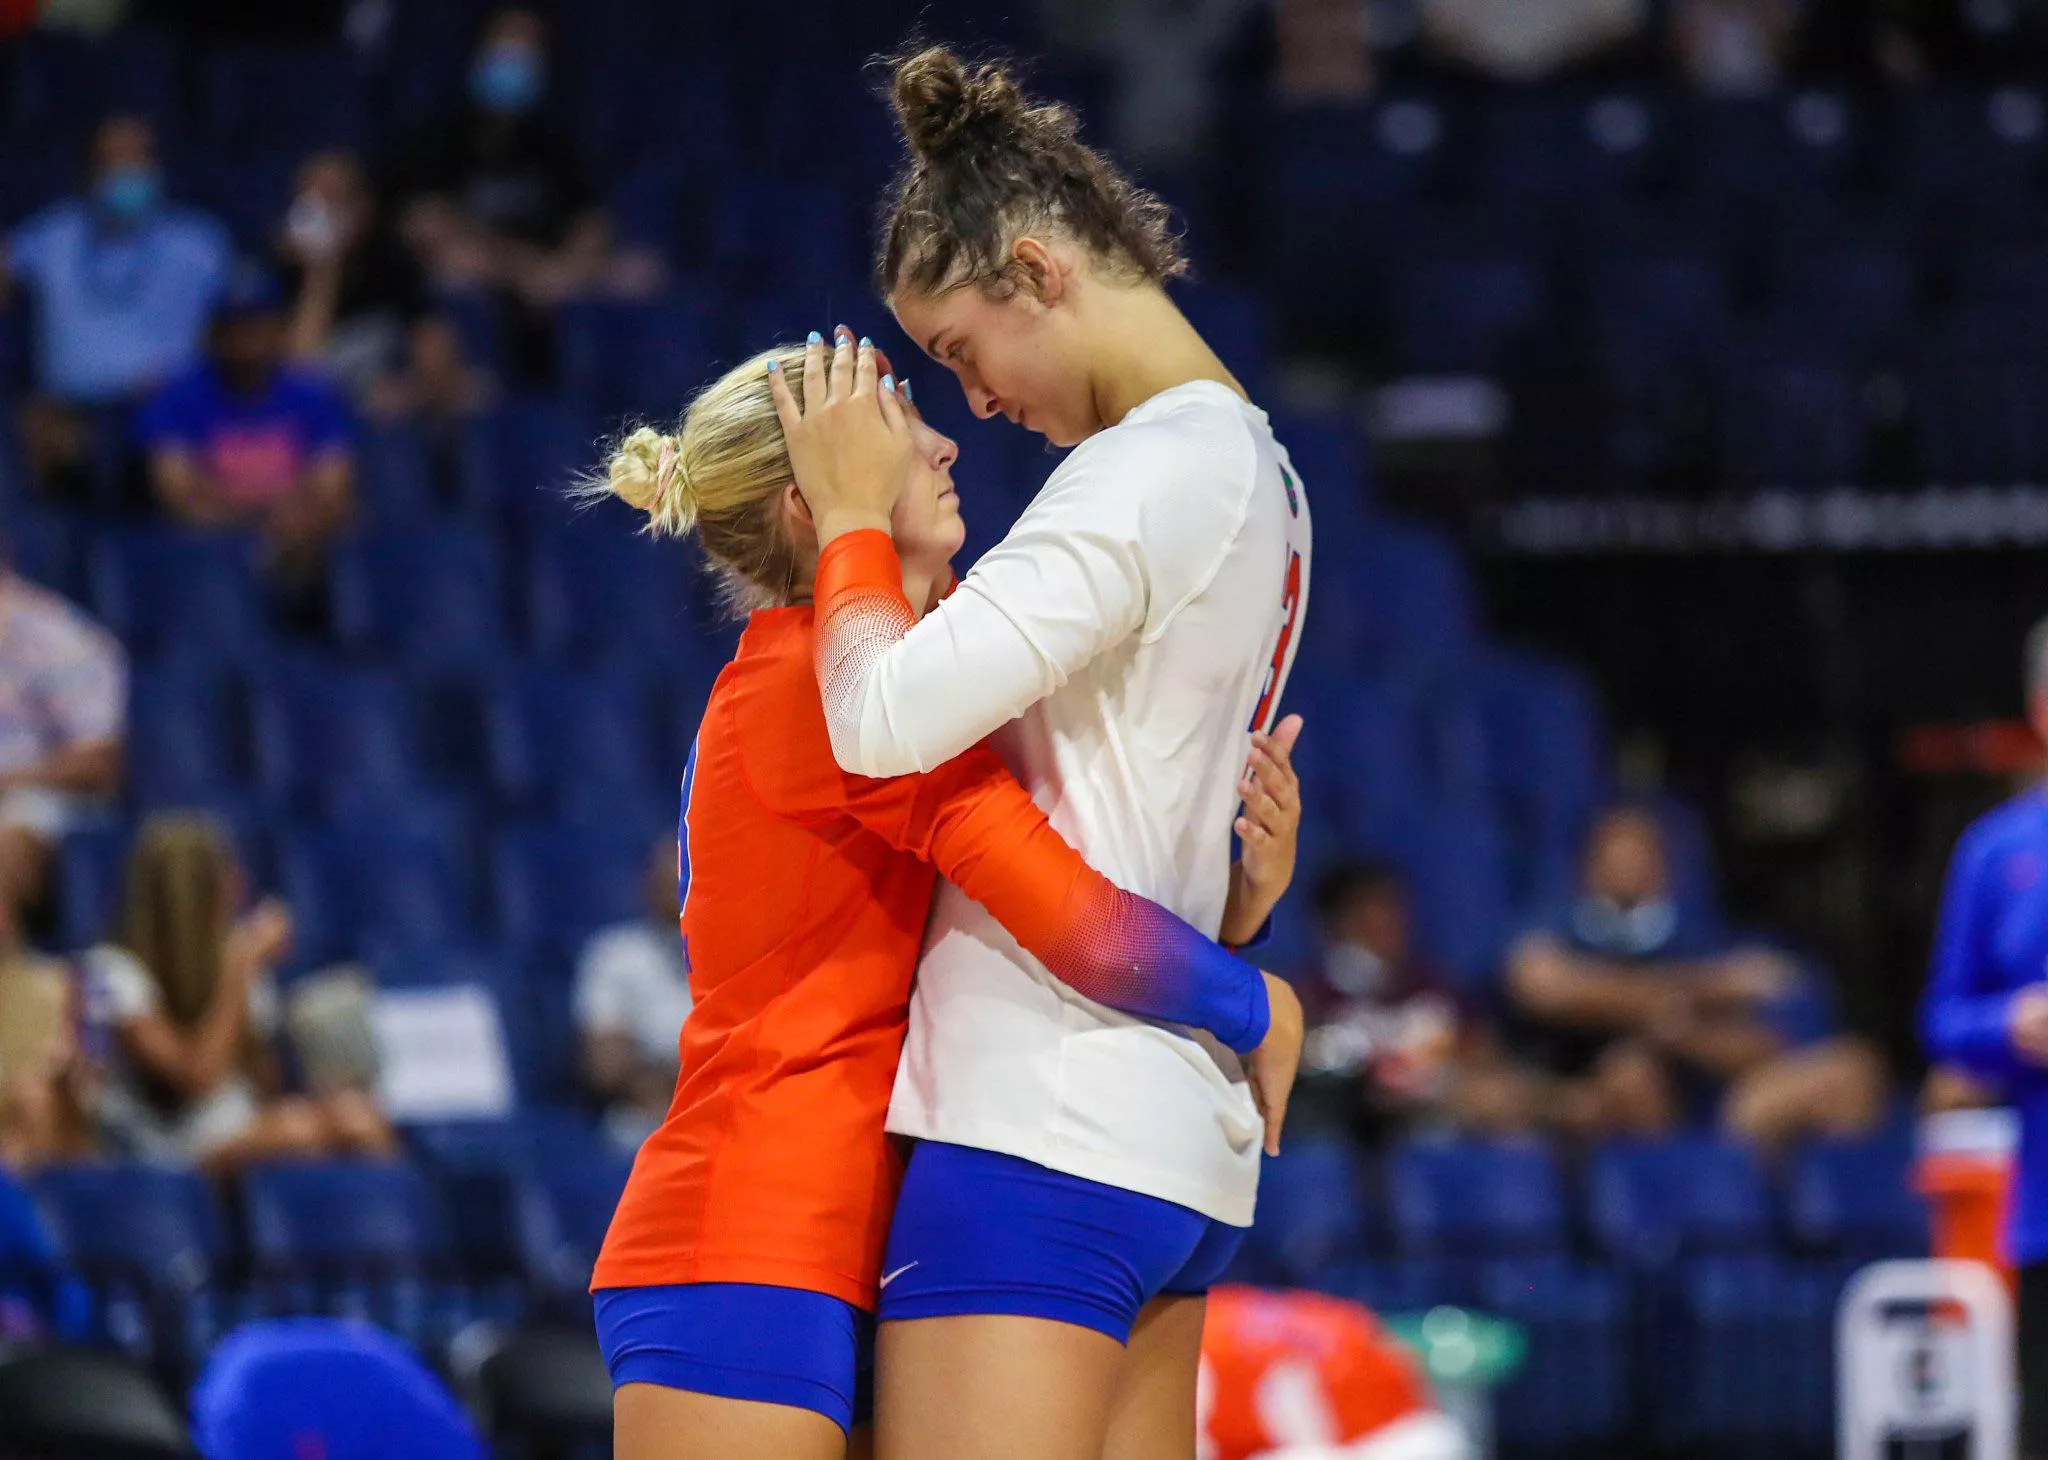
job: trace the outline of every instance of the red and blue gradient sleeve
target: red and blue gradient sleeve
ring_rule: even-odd
[[[1168,910],[1109,881],[1066,842],[992,751],[979,746],[919,779],[922,808],[913,837],[937,869],[982,905],[1063,984],[1095,1002],[1141,1018],[1199,1028],[1240,1054],[1256,1049],[1269,1030],[1270,1012],[1264,974]]]

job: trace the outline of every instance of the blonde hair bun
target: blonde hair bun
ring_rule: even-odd
[[[681,441],[674,435],[644,426],[633,431],[615,448],[607,464],[607,480],[610,491],[628,504],[656,519],[667,532],[687,532],[697,514],[681,464]]]

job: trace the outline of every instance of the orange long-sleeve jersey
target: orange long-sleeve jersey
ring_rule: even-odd
[[[1228,1285],[1211,1289],[1203,1332],[1200,1404],[1202,1460],[1245,1460],[1292,1446],[1352,1445],[1396,1422],[1431,1410],[1431,1395],[1414,1361],[1362,1305],[1305,1292],[1270,1292]]]
[[[902,1163],[883,1126],[906,1028],[910,988],[937,873],[985,905],[1055,976],[1094,1000],[1146,1017],[1198,1024],[1241,1051],[1263,1039],[1268,1013],[1262,976],[1158,906],[1120,890],[1085,865],[991,751],[980,746],[928,774],[879,781],[843,773],[834,762],[812,664],[814,622],[808,606],[756,612],[709,699],[684,788],[682,843],[687,872],[682,920],[695,1003],[681,1038],[681,1073],[667,1118],[643,1146],[595,1267],[593,1288],[732,1281],[805,1288],[871,1308]]]

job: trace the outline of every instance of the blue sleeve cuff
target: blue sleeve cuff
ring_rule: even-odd
[[[1227,1045],[1240,1055],[1246,1055],[1257,1049],[1266,1039],[1271,1023],[1271,1006],[1264,975],[1251,978],[1247,994],[1247,1011],[1244,1027],[1234,1039],[1225,1036]]]

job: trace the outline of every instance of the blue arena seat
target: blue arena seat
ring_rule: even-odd
[[[1490,97],[1479,110],[1475,187],[1482,194],[1564,194],[1582,200],[1602,191],[1635,189],[1650,180],[1670,147],[1670,122],[1659,99],[1649,94],[1613,91],[1591,96],[1523,95],[1508,91]]]
[[[567,494],[576,482],[601,464],[600,433],[596,420],[571,402],[543,396],[519,397],[470,422],[464,430],[459,487],[464,510],[477,522],[496,523],[510,517],[530,527],[563,522],[573,515]]]
[[[68,1265],[57,1235],[23,1182],[8,1168],[0,1165],[0,1304],[12,1308],[25,1304],[34,1322],[26,1325],[34,1336],[39,1325],[43,1334],[75,1342],[89,1338],[92,1326],[91,1294]]]
[[[573,955],[590,934],[611,923],[636,919],[642,912],[642,875],[658,829],[672,824],[669,807],[640,824],[537,823],[509,828],[499,834],[492,867],[500,931],[517,949]]]
[[[1611,259],[1596,266],[1589,281],[1595,318],[1601,344],[1610,357],[1633,370],[1696,367],[1711,359],[1728,337],[1733,310],[1727,266],[1722,257],[1701,251],[1664,252]]]
[[[250,767],[237,688],[228,675],[200,666],[162,666],[139,669],[131,678],[129,721],[143,731],[127,738],[126,769],[131,792],[142,806],[172,806],[234,793],[249,783]]]
[[[1862,160],[1865,128],[1855,103],[1845,93],[1821,88],[1809,88],[1785,94],[1742,100],[1700,99],[1692,104],[1689,131],[1691,142],[1690,176],[1694,187],[1710,196],[1772,199],[1795,193],[1833,193],[1843,191],[1854,180]]]
[[[1913,1187],[1911,1142],[1890,1131],[1869,1139],[1816,1141],[1798,1151],[1791,1164],[1786,1197],[1789,1228],[1793,1237],[1806,1252],[1860,1263],[1894,1258],[1927,1256],[1930,1248],[1929,1206]]]
[[[1528,1339],[1527,1360],[1496,1396],[1495,1409],[1503,1452],[1569,1456],[1624,1452],[1632,1417],[1629,1291],[1619,1275],[1604,1266],[1556,1256],[1493,1261],[1482,1265],[1473,1298],[1486,1311],[1521,1326]]]
[[[259,1300],[273,1312],[320,1312],[373,1319],[412,1339],[426,1334],[431,1316],[427,1282],[446,1252],[445,1220],[430,1186],[418,1169],[397,1161],[272,1162],[247,1168],[241,1180],[241,1211]]]
[[[356,437],[357,489],[366,522],[379,529],[421,526],[441,514],[441,494],[436,486],[434,451],[424,432],[409,422],[364,422]]]
[[[93,128],[107,115],[118,113],[145,115],[162,138],[174,142],[181,136],[184,52],[178,35],[158,28],[123,28],[91,38],[54,27],[33,29],[11,38],[4,57],[5,79],[0,96],[6,98],[4,124],[12,136],[64,164],[74,177]]]
[[[1282,708],[1304,715],[1307,728],[1296,761],[1305,785],[1317,787],[1318,804],[1330,807],[1348,836],[1369,840],[1378,830],[1412,821],[1431,793],[1414,695],[1383,679],[1361,676],[1346,680],[1309,671],[1298,665]]]
[[[1498,823],[1487,809],[1444,803],[1418,805],[1410,817],[1386,826],[1367,829],[1361,849],[1392,859],[1404,872],[1412,892],[1417,935],[1421,946],[1464,986],[1476,992],[1490,987],[1499,967],[1512,912],[1506,840]]]
[[[236,534],[140,526],[103,532],[94,541],[87,561],[93,605],[100,620],[142,658],[176,656],[245,663],[260,659],[268,652],[270,638],[255,567],[253,540]]]
[[[1510,838],[1515,894],[1523,906],[1570,895],[1577,873],[1577,861],[1584,832],[1606,792],[1606,746],[1599,708],[1583,676],[1569,667],[1529,654],[1497,650],[1480,660],[1473,698],[1480,721],[1491,788]]]
[[[641,682],[627,676],[583,674],[536,665],[497,685],[488,697],[485,725],[493,785],[505,804],[527,806],[549,803],[566,814],[627,799],[664,797],[678,780],[656,748],[659,741],[650,698]]]
[[[668,423],[679,417],[685,404],[710,376],[717,354],[714,313],[708,300],[687,293],[650,301],[580,301],[564,306],[557,315],[558,346],[565,387],[580,404],[603,417],[622,414]]]
[[[1408,373],[1433,374],[1491,373],[1498,370],[1549,323],[1552,305],[1548,281],[1540,264],[1531,259],[1511,256],[1455,258],[1434,257],[1407,264],[1392,278],[1389,299],[1398,368]]]
[[[1917,320],[1920,284],[1917,260],[1907,250],[1878,241],[1824,242],[1801,240],[1789,247],[1777,263],[1773,312],[1777,329],[1811,349],[1847,351],[1853,355],[1889,358],[1913,332]]]
[[[273,148],[299,155],[323,148],[344,148],[363,154],[372,140],[371,115],[364,76],[346,49],[275,45],[249,45],[208,50],[200,67],[201,112],[208,142],[225,151]]]
[[[1319,576],[1312,591],[1314,603],[1304,628],[1300,664],[1351,677],[1369,674],[1429,683],[1462,670],[1476,651],[1480,631],[1476,593],[1466,564],[1457,547],[1436,528],[1400,519],[1375,517],[1363,537],[1346,548],[1347,571]]]
[[[260,257],[274,242],[279,223],[290,206],[295,192],[301,153],[287,148],[270,147],[248,152],[231,152],[208,148],[198,150],[182,165],[189,201],[217,217],[227,228],[238,251]]]
[[[1468,1259],[1561,1255],[1569,1245],[1565,1191],[1552,1151],[1542,1143],[1465,1140],[1453,1142],[1410,1141],[1393,1151],[1386,1164],[1387,1208],[1395,1246],[1403,1255]]]
[[[2048,102],[2036,86],[2004,86],[1990,91],[1962,88],[1910,93],[1894,99],[1900,110],[1901,135],[1896,174],[1907,191],[1925,198],[1996,205],[2038,194],[2048,142]]]
[[[1932,484],[1957,485],[2035,483],[2048,476],[2048,424],[2038,406],[2048,395],[2048,364],[1998,357],[1974,349],[1938,351],[1913,377],[1911,405],[1912,429],[1921,469]]]
[[[644,521],[620,504],[600,503],[571,531],[537,540],[528,555],[526,576],[527,617],[534,647],[551,662],[587,668],[599,664],[705,676],[716,672],[694,615],[694,587],[701,570],[695,550],[637,535]]]
[[[1364,1172],[1349,1142],[1340,1136],[1297,1138],[1286,1143],[1281,1156],[1264,1160],[1256,1220],[1245,1246],[1284,1282],[1307,1285],[1316,1273],[1336,1262],[1364,1255],[1369,1230]]]
[[[1956,264],[1954,286],[1959,302],[1988,311],[2007,326],[2015,319],[2037,317],[2048,305],[2048,261],[2037,241],[2018,242],[2007,237],[1962,250]],[[2015,335],[2013,343],[2025,343],[2036,360],[2040,358],[2038,338],[2024,331],[2024,340]]]
[[[271,804],[282,810],[332,809],[341,800],[381,791],[396,800],[427,785],[425,750],[416,697],[391,675],[353,669],[324,658],[279,667],[259,681],[253,695],[257,780]]]
[[[60,939],[66,948],[85,949],[111,935],[122,906],[125,864],[133,828],[125,822],[111,817],[67,828],[56,855]]]
[[[137,1358],[180,1376],[188,1374],[219,1332],[225,1294],[218,1290],[228,1261],[222,1221],[207,1181],[199,1173],[138,1164],[47,1167],[35,1177],[33,1191],[59,1237],[67,1261],[91,1287],[99,1333]]]
[[[441,836],[371,822],[365,825],[301,827],[282,836],[279,853],[280,884],[294,914],[293,964],[311,968],[336,959],[465,947],[474,939],[476,927],[460,861]]]
[[[591,1269],[634,1163],[630,1154],[597,1149],[573,1159],[555,1159],[538,1163],[522,1183],[520,1206],[521,1240],[530,1279],[545,1289],[581,1299],[590,1281]]]
[[[1646,1142],[1616,1141],[1602,1147],[1592,1155],[1587,1178],[1588,1217],[1595,1237],[1607,1254],[1641,1268],[1659,1268],[1678,1258],[1702,1255],[1767,1253],[1775,1246],[1771,1195],[1755,1151],[1705,1136]]]
[[[1646,1392],[1656,1395],[1648,1426],[1653,1442],[1676,1451],[1690,1448],[1696,1453],[1824,1453],[1833,1438],[1833,1317],[1841,1286],[1837,1273],[1768,1256],[1699,1258],[1681,1267],[1673,1300],[1654,1326],[1647,1352]]]
[[[483,528],[452,526],[379,532],[344,546],[335,554],[332,576],[334,624],[340,642],[353,650],[390,655],[410,668],[435,672],[476,673],[493,667],[504,658],[509,642],[505,561],[496,536]]]
[[[1849,368],[1829,362],[1788,360],[1739,351],[1730,357],[1724,377],[1723,434],[1724,465],[1733,483],[1745,489],[1825,488],[1859,480],[1863,468],[1867,429],[1858,380]]]
[[[17,454],[11,423],[0,424],[0,500],[6,503],[6,518],[0,539],[9,566],[21,576],[78,603],[88,599],[83,560],[86,541],[91,537],[88,521],[81,513],[42,507],[29,498],[28,466]]]
[[[280,1455],[318,1455],[324,1460],[381,1460],[399,1454],[419,1460],[485,1460],[487,1452],[470,1417],[411,1350],[369,1324],[295,1316],[251,1323],[229,1335],[212,1355],[193,1395],[194,1440],[208,1460],[269,1460]]]

